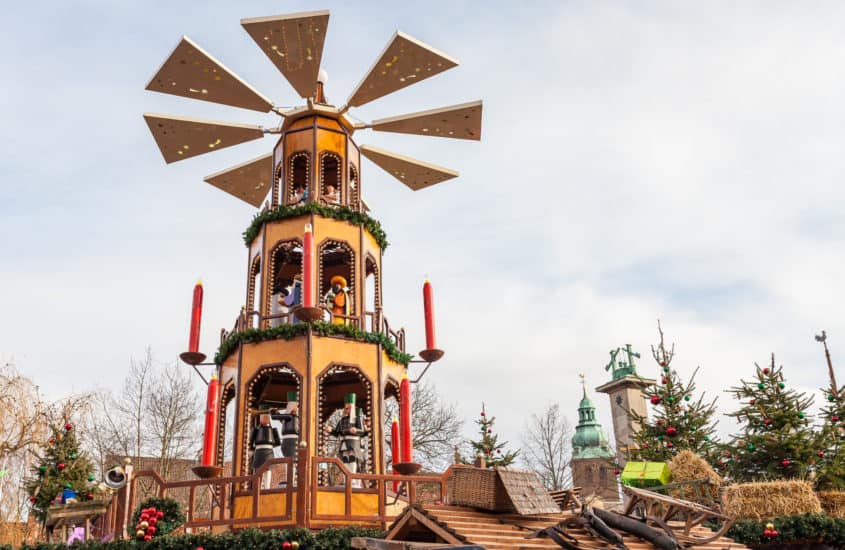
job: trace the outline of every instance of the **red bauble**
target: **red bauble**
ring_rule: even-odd
[[[817,456],[821,458],[822,457],[823,457],[825,453],[824,452],[823,450],[819,450],[817,453]]]
[[[164,516],[164,512],[162,511],[156,511],[155,514],[158,519],[162,519]]]
[[[492,429],[488,429],[487,432],[488,434],[492,433]]]
[[[155,527],[151,525],[147,527],[146,532],[149,535],[154,535],[156,532],[156,527]]]
[[[62,470],[65,469],[65,464],[63,463],[58,463],[57,466],[58,470]]]
[[[141,514],[139,518],[139,521],[149,521],[150,517],[148,513],[145,512]]]
[[[667,362],[666,361],[662,361],[659,363],[661,367],[663,367],[667,366]]]
[[[790,466],[791,462],[787,459],[783,459],[781,462],[782,467],[786,467]]]
[[[650,401],[652,405],[656,405],[660,403],[660,397],[656,395],[652,395],[654,396],[651,396]]]
[[[497,453],[501,454],[501,452],[502,452],[500,448],[499,450],[498,448]]]
[[[56,443],[56,439],[52,437],[49,439],[49,443],[51,444],[55,444]]]
[[[292,547],[291,543],[289,541],[285,541],[282,545],[282,549],[288,550],[286,549],[291,549]]]
[[[486,417],[485,412],[482,411],[480,414],[480,416],[484,417],[485,415]]]
[[[839,417],[836,415],[835,415],[831,417],[831,421],[833,422],[837,422],[839,421]]]
[[[64,425],[65,430],[68,431],[72,430],[73,426],[70,422],[69,422]]]
[[[749,403],[749,404],[753,406],[754,404],[755,406],[756,400],[757,399],[751,399]]]
[[[664,384],[668,383],[667,382],[667,380],[665,377],[661,379],[661,383]]]
[[[615,468],[613,472],[615,476],[618,476],[620,474],[620,470],[616,469]]]
[[[152,536],[150,535],[144,535],[143,538],[144,541],[147,541],[151,540]]]
[[[771,419],[767,418],[764,420],[764,424],[768,426],[769,425],[771,424]]]
[[[158,520],[157,516],[153,515],[153,516],[149,518],[148,523],[151,525],[156,525],[156,524]]]
[[[673,426],[669,426],[666,430],[666,434],[671,437],[673,437],[678,434],[677,433],[677,429]]]
[[[763,374],[769,374],[770,370],[769,368],[763,368]]]
[[[94,498],[94,497],[93,493],[87,493],[86,495],[86,499],[89,500],[93,500]]]
[[[669,440],[666,444],[666,447],[669,448],[673,448],[674,446],[674,444],[670,441]]]
[[[35,503],[37,499],[36,498],[35,496],[31,496],[29,499],[29,500],[31,503]]]
[[[649,447],[647,443],[643,443],[642,446],[643,449],[648,449]]]

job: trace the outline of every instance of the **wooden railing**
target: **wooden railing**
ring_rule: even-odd
[[[224,526],[233,527],[253,525],[259,521],[266,522],[293,522],[292,503],[296,490],[293,485],[294,473],[294,460],[290,458],[274,458],[266,462],[252,475],[176,481],[166,481],[159,476],[157,472],[151,470],[139,471],[133,477],[130,484],[129,500],[132,510],[136,509],[140,503],[138,484],[140,480],[147,479],[156,487],[154,494],[163,499],[179,489],[188,489],[188,496],[185,505],[186,521],[184,525],[186,530]],[[261,514],[261,496],[266,494],[282,495],[286,503],[285,514]],[[271,488],[262,488],[261,479],[268,470],[277,465],[286,465],[284,485]],[[251,496],[250,513],[235,519],[233,512],[233,501],[235,496]],[[211,503],[207,514],[198,511],[197,490],[204,488],[210,493]]]
[[[146,497],[175,498],[183,503],[186,515],[185,530],[191,532],[200,529],[222,528],[237,529],[251,526],[292,525],[303,527],[318,527],[346,522],[380,526],[384,528],[399,515],[404,507],[412,503],[448,503],[447,484],[453,466],[441,474],[402,476],[387,474],[351,473],[337,457],[309,457],[307,449],[299,449],[297,458],[276,458],[269,460],[251,475],[172,481],[166,481],[157,472],[150,470],[136,472],[126,487],[119,491],[109,506],[103,526],[103,533],[112,533],[114,538],[121,538],[125,524],[130,538],[134,532],[130,517]],[[283,484],[262,489],[262,476],[273,468],[277,473],[284,464]],[[344,484],[331,486],[322,484],[321,472],[327,465],[337,469]],[[211,503],[201,501],[198,491],[206,491]],[[362,495],[368,504],[361,506]],[[207,511],[202,510],[204,504],[210,504]],[[284,499],[284,506],[280,507],[279,498]],[[236,514],[236,501],[241,504]],[[332,500],[328,505],[320,499]],[[145,492],[140,485],[148,485]],[[283,514],[269,509],[282,510]],[[332,513],[324,513],[329,507]]]
[[[368,332],[386,334],[401,352],[405,352],[405,343],[406,337],[404,327],[394,331],[380,307],[374,311],[365,311],[362,316],[333,314],[329,308],[321,306],[325,312],[325,318],[329,323],[334,319],[343,319],[345,324],[355,327]],[[293,322],[295,311],[274,314],[263,316],[260,312],[242,310],[236,319],[231,330],[221,329],[220,336],[221,345],[232,333],[241,332],[248,329],[260,328],[264,329]]]

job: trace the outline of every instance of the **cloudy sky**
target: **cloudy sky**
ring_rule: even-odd
[[[656,376],[658,367],[645,359],[660,318],[678,353],[674,364],[684,376],[700,365],[699,386],[729,411],[735,404],[723,391],[775,351],[791,385],[813,391],[827,382],[821,347],[812,338],[823,327],[829,334],[835,361],[845,365],[843,172],[845,132],[845,5],[838,2],[569,2],[374,2],[230,1],[180,2],[30,1],[4,8],[0,38],[0,115],[0,266],[0,360],[12,360],[52,398],[73,390],[119,386],[131,359],[151,346],[160,361],[172,361],[186,346],[192,284],[201,276],[206,286],[202,348],[212,355],[221,327],[230,327],[244,299],[246,252],[241,237],[254,209],[201,182],[204,176],[271,150],[270,138],[166,166],[140,115],[148,111],[272,125],[275,117],[143,91],[144,86],[184,33],[280,105],[295,105],[297,96],[239,25],[239,18],[329,8],[332,12],[324,58],[329,99],[341,103],[398,28],[460,59],[460,67],[352,112],[362,121],[483,98],[483,138],[480,143],[386,134],[360,135],[357,140],[457,169],[461,178],[414,194],[369,163],[362,173],[363,194],[386,229],[391,245],[384,258],[384,303],[392,324],[407,326],[411,351],[423,348],[420,284],[427,273],[434,284],[440,343],[448,355],[427,375],[470,423],[485,400],[503,436],[516,444],[528,415],[555,401],[575,420],[581,372],[593,388],[606,380],[608,350],[629,342],[644,355],[639,372]],[[600,419],[610,428],[607,398],[597,395]]]

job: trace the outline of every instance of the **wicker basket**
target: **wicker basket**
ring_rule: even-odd
[[[511,511],[510,501],[495,469],[491,468],[479,468],[472,466],[455,466],[447,482],[447,492],[450,504],[458,506],[468,506],[493,511]]]

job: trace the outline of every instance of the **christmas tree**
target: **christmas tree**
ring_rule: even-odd
[[[842,423],[845,419],[845,387],[838,386],[826,341],[827,337],[826,332],[822,331],[821,335],[816,335],[816,341],[823,342],[830,380],[829,388],[822,389],[827,404],[822,408],[820,413],[822,422],[819,447],[816,452],[816,482],[818,490],[840,490],[845,488],[845,427]]]
[[[488,417],[486,411],[484,403],[482,403],[482,409],[479,419],[475,421],[479,428],[481,439],[478,441],[469,441],[477,457],[479,454],[483,457],[487,467],[500,466],[504,467],[513,463],[518,455],[519,451],[510,451],[505,449],[507,442],[499,443],[497,435],[493,433],[493,428],[495,421],[495,417]]]
[[[33,512],[42,523],[46,518],[48,507],[59,497],[63,503],[69,499],[84,500],[92,500],[93,465],[87,456],[80,450],[73,424],[65,422],[62,426],[50,426],[52,435],[43,447],[37,465],[33,470],[33,476],[26,482],[26,486]]]
[[[782,366],[776,366],[773,353],[770,365],[764,368],[756,365],[755,380],[748,382],[741,380],[741,385],[728,390],[737,399],[742,401],[741,409],[728,415],[736,418],[740,425],[740,433],[733,436],[731,442],[723,447],[717,466],[736,482],[767,480],[786,478],[807,477],[815,464],[819,447],[819,438],[811,426],[808,411],[813,399],[786,386]]]
[[[715,423],[712,416],[716,413],[715,400],[706,402],[703,394],[695,398],[695,379],[698,369],[694,371],[688,382],[684,382],[671,364],[674,357],[674,343],[668,351],[664,344],[664,334],[658,321],[659,343],[657,347],[652,346],[652,355],[660,370],[659,384],[645,389],[643,393],[651,405],[652,419],[640,415],[635,411],[629,409],[628,414],[639,427],[633,437],[634,443],[628,453],[631,460],[658,462],[670,461],[676,453],[682,450],[688,450],[708,460],[715,452],[714,439]]]

